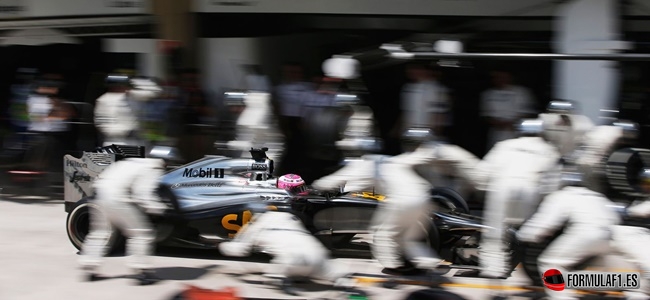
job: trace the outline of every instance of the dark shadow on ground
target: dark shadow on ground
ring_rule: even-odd
[[[344,293],[364,293],[363,291],[355,288],[348,288],[336,287],[331,283],[312,281],[308,279],[297,279],[293,281],[291,286],[296,295],[287,294],[287,296],[299,296],[303,293],[308,293],[323,292],[332,293],[325,299],[345,299]],[[239,278],[240,281],[248,285],[255,285],[262,288],[276,290],[280,291],[282,288],[279,283],[279,281],[275,281],[270,278],[264,278],[260,273],[256,273],[258,279],[243,278]],[[254,274],[248,274],[246,275],[238,275],[232,277],[249,277]]]
[[[217,249],[192,249],[176,247],[158,247],[156,251],[156,256],[196,259],[202,259],[223,260],[247,262],[252,262],[267,263],[270,261],[271,257],[267,255],[259,253],[248,257],[232,257],[221,255]]]
[[[269,263],[271,259],[270,255],[261,254],[257,254],[247,257],[231,257],[222,255],[215,249],[194,249],[175,247],[159,247],[156,249],[155,256],[191,259],[212,260],[222,260],[246,262]],[[123,257],[127,255],[123,249],[107,255],[107,257]],[[76,255],[81,255],[81,251],[77,251]]]
[[[174,267],[154,268],[150,269],[155,272],[155,276],[161,281],[187,281],[194,280],[198,279],[211,272],[219,268],[219,265],[208,265],[203,267],[198,268],[182,267]],[[108,280],[115,279],[134,279],[135,274],[124,274],[126,275],[110,276],[103,276],[99,275],[98,281]]]
[[[46,196],[37,196],[39,195],[32,196],[26,195],[6,194],[0,193],[0,201],[8,202],[12,202],[22,204],[36,204],[59,205],[63,205],[64,200],[59,199],[53,199]]]
[[[156,275],[159,279],[165,280],[184,281],[197,279],[214,270],[220,266],[214,265],[209,265],[200,268],[180,267],[175,267],[159,268],[155,269]]]

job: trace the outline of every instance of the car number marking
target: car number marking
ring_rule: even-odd
[[[251,211],[245,210],[244,212],[226,215],[222,218],[221,223],[222,227],[229,231],[228,236],[229,238],[233,238],[241,228],[249,222],[252,217]],[[239,218],[241,214],[241,219]]]
[[[385,196],[384,195],[376,194],[369,192],[364,192],[360,193],[353,193],[352,195],[357,197],[361,197],[367,199],[373,199],[379,201],[383,201],[385,200]]]

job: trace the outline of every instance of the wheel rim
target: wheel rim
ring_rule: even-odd
[[[79,213],[79,215],[75,218],[76,220],[74,223],[73,229],[74,235],[82,244],[89,232],[90,226],[90,214],[87,209],[83,212]]]
[[[89,231],[90,225],[90,215],[89,211],[88,204],[83,204],[76,207],[71,213],[69,221],[67,225],[68,233],[72,243],[73,243],[76,248],[81,249],[84,241]]]

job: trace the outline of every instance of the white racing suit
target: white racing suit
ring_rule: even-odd
[[[481,161],[470,153],[460,147],[452,145],[442,145],[438,155],[440,160],[450,162],[456,170],[458,175],[466,179],[477,189],[486,191],[486,196],[484,214],[484,225],[490,227],[482,233],[480,245],[480,258],[481,274],[490,277],[506,277],[509,270],[510,260],[507,254],[507,246],[504,241],[504,234],[509,224],[519,224],[533,213],[544,195],[556,190],[558,181],[553,176],[558,176],[560,155],[554,146],[539,137],[522,137],[497,143]]]
[[[606,192],[602,189],[607,186],[605,176],[599,175],[604,173],[604,168],[605,160],[616,148],[623,137],[624,132],[621,127],[605,125],[596,127],[584,135],[579,149],[575,154],[575,164],[588,176],[584,176],[584,184],[592,190],[600,192]]]
[[[95,125],[104,138],[104,146],[113,144],[124,145],[139,145],[142,143],[135,136],[139,130],[139,123],[135,111],[127,99],[127,93],[115,93],[109,92],[98,98],[95,106],[94,115]]]
[[[140,103],[148,101],[156,97],[160,94],[161,90],[153,87],[147,90],[143,89],[134,89],[124,93],[118,93],[110,92],[106,93],[97,99],[94,112],[94,117],[95,125],[104,137],[104,146],[113,144],[122,145],[144,145],[145,141],[141,136],[141,128],[139,120],[139,113],[142,109]]]
[[[226,256],[239,257],[249,256],[254,249],[260,250],[272,256],[272,266],[267,273],[273,273],[287,278],[298,277],[314,278],[334,282],[348,274],[346,270],[329,259],[329,253],[322,243],[311,234],[297,217],[290,213],[284,212],[269,211],[261,214],[257,214],[240,230],[232,241],[224,242],[219,245],[220,252]]]
[[[646,251],[650,245],[650,229],[639,227],[618,225],[613,227],[613,245],[617,251],[625,255],[631,261],[640,267],[643,279],[641,285],[641,289],[645,294],[650,294],[650,251]],[[635,203],[626,209],[627,215],[632,217],[641,218],[646,218],[650,217],[650,201],[647,200],[640,203]]]
[[[280,155],[277,151],[281,148],[282,136],[273,117],[270,99],[270,94],[265,92],[250,92],[246,94],[244,101],[246,106],[237,121],[236,136],[236,140],[228,142],[228,146],[231,148],[244,151],[244,153],[252,147],[266,147],[270,148],[269,157],[276,157]]]
[[[127,239],[127,255],[133,256],[129,266],[136,270],[144,270],[150,267],[149,257],[152,253],[155,239],[155,232],[146,214],[162,214],[168,207],[159,200],[156,191],[158,187],[160,177],[164,172],[164,161],[159,159],[143,158],[127,158],[111,165],[101,173],[94,183],[95,197],[93,203],[98,209],[91,209],[91,222],[90,231],[83,245],[80,263],[85,270],[93,270],[99,267],[108,250],[107,245],[115,229],[119,230]]]
[[[412,152],[390,157],[368,155],[359,161],[353,161],[338,171],[315,181],[312,186],[317,189],[330,190],[345,186],[346,191],[368,191],[374,187],[376,191],[386,196],[385,202],[381,203],[374,215],[372,223],[374,238],[372,249],[373,256],[386,268],[393,269],[403,267],[406,259],[420,269],[431,269],[443,262],[427,243],[421,242],[421,238],[425,236],[430,220],[431,213],[435,208],[430,199],[431,184],[416,173],[415,166],[433,163],[436,157],[435,152],[438,147],[425,145]]]
[[[564,225],[568,224],[563,233],[551,243],[538,259],[539,272],[544,272],[549,269],[557,269],[563,271],[569,271],[577,264],[587,258],[609,253],[613,226],[620,224],[621,220],[619,215],[609,207],[614,204],[603,195],[583,187],[568,186],[547,196],[541,204],[539,210],[518,230],[517,237],[521,242],[538,243],[558,230]],[[553,299],[579,299],[570,289],[559,292],[547,289],[548,295]]]

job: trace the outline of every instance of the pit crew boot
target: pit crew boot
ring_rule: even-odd
[[[92,282],[101,280],[101,276],[94,272],[86,272],[84,275],[84,281],[88,282]]]
[[[154,272],[149,270],[144,270],[135,276],[135,278],[138,284],[143,286],[146,285],[151,285],[156,283],[160,281],[160,279],[159,278],[155,276]]]
[[[96,266],[82,266],[81,270],[82,272],[82,280],[86,282],[91,282],[98,281],[102,279],[101,276],[98,275]]]
[[[395,268],[384,268],[381,272],[388,275],[397,276],[420,276],[426,274],[426,270],[421,269],[417,268],[411,261],[407,259],[403,259],[403,265],[399,267]]]
[[[384,268],[381,272],[388,275],[397,276],[421,276],[426,274],[425,270],[414,268],[416,267],[412,267],[402,266],[404,267],[392,268]]]
[[[280,287],[283,292],[289,295],[296,296],[298,296],[298,289],[297,289],[293,286],[293,282],[291,279],[287,278],[283,278],[280,284]]]

